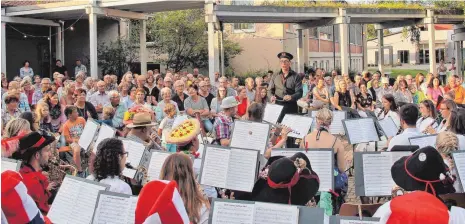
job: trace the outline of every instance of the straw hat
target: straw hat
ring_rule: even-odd
[[[138,113],[134,114],[132,121],[133,122],[129,124],[128,123],[127,128],[132,128],[146,126],[154,126],[157,124],[153,122],[152,121],[152,117],[150,113],[144,112],[140,112],[142,113]]]

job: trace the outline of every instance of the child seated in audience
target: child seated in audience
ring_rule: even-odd
[[[172,152],[176,152],[177,147],[176,144],[170,144],[166,142],[166,135],[170,133],[175,119],[176,113],[176,108],[173,104],[169,103],[169,104],[165,105],[164,111],[163,111],[167,116],[163,118],[163,119],[160,124],[158,131],[158,135],[162,135],[162,145],[167,151]]]
[[[113,119],[115,112],[114,108],[111,106],[104,106],[102,110],[102,118],[101,120],[97,120],[95,121],[101,125],[103,124],[103,123],[111,127],[113,127],[112,119]]]
[[[81,135],[82,135],[86,122],[83,117],[79,117],[78,108],[75,106],[68,106],[64,112],[68,119],[63,125],[63,135],[65,139],[67,145],[77,144]],[[78,176],[82,176],[83,171],[81,165],[81,147],[72,147],[72,152],[73,162],[74,162],[78,171]]]

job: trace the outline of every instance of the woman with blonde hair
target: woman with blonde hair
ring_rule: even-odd
[[[445,164],[450,168],[452,175],[456,175],[457,177],[457,170],[455,166],[454,167],[454,162],[452,156],[452,152],[458,150],[459,146],[459,140],[456,134],[452,132],[448,131],[444,131],[444,132],[439,133],[436,138],[436,148],[437,150],[441,155],[444,160]],[[457,193],[458,192],[463,192],[464,189],[461,189],[461,187],[459,181],[455,181],[453,185]]]
[[[192,159],[186,153],[175,153],[167,157],[163,165],[163,167],[160,173],[160,180],[175,180],[179,187],[179,191],[191,223],[196,224],[204,224],[208,223],[209,213],[209,201],[205,198],[199,185],[196,181],[194,175]]]
[[[417,73],[415,77],[415,84],[417,89],[420,89],[420,86],[424,83],[425,79],[425,76],[421,73]]]
[[[61,105],[64,107],[71,105],[73,105],[75,102],[74,94],[75,90],[75,83],[72,81],[65,82],[65,83],[64,87],[61,93],[60,101]],[[59,94],[60,96],[60,93],[58,93]]]
[[[53,128],[52,128],[50,112],[48,104],[45,102],[41,102],[36,105],[35,114],[35,118],[36,118],[35,122],[39,125],[39,129],[49,132],[52,132]]]
[[[18,147],[19,141],[12,139],[16,136],[22,136],[27,134],[31,132],[30,125],[28,121],[22,118],[18,118],[11,120],[6,124],[5,129],[2,130],[2,139],[1,156],[4,157],[11,157],[16,151]]]
[[[432,73],[428,73],[426,76],[426,77],[423,83],[421,84],[419,89],[426,95],[429,84],[433,78],[433,74]]]

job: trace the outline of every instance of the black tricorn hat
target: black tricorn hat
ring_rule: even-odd
[[[266,166],[268,169],[268,175],[266,179],[260,178],[255,184],[252,193],[252,200],[256,201],[278,203],[286,204],[303,205],[307,204],[315,195],[319,188],[319,179],[317,174],[312,170],[309,159],[307,157],[304,153],[299,152],[291,157],[271,157]]]
[[[55,141],[55,137],[46,134],[42,134],[38,132],[32,132],[22,137],[19,141],[19,148],[20,154],[24,154],[26,152],[30,151],[34,151],[34,152],[38,151]]]
[[[282,58],[286,58],[290,60],[294,59],[293,58],[293,55],[287,52],[281,52],[276,56],[280,59]]]
[[[396,161],[391,168],[391,174],[394,181],[397,185],[405,190],[410,191],[420,190],[429,192],[433,194],[441,194],[454,193],[453,180],[450,176],[448,168],[439,152],[435,148],[428,146],[415,151],[412,155],[403,157]]]

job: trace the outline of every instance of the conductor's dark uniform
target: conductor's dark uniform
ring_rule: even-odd
[[[276,96],[276,104],[284,106],[283,110],[277,122],[281,122],[285,114],[294,114],[298,113],[298,108],[297,101],[301,98],[303,93],[302,84],[302,78],[294,71],[290,69],[286,77],[282,71],[272,77],[268,88],[268,96]],[[293,56],[289,53],[285,52],[278,53],[278,58],[286,58],[292,60]],[[287,101],[284,101],[283,98],[286,94],[291,96],[291,100]]]

